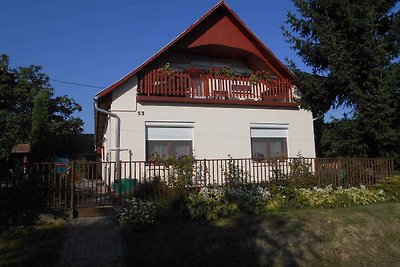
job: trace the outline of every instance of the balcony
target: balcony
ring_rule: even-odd
[[[139,79],[138,86],[138,102],[160,102],[193,103],[225,104],[238,105],[275,106],[298,107],[293,91],[293,85],[287,80],[260,80],[255,82],[248,76],[237,76],[233,78],[217,76],[210,73],[202,73],[194,75],[189,73],[178,72],[168,75],[156,69],[151,71]]]

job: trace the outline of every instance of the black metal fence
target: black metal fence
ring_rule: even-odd
[[[123,161],[118,164],[114,162],[99,162],[77,161],[65,163],[50,162],[26,164],[6,170],[8,174],[2,176],[0,191],[17,186],[25,181],[34,179],[41,183],[48,207],[76,208],[81,207],[112,205],[121,196],[131,197],[140,185],[157,177],[168,185],[173,187],[178,177],[185,177],[187,184],[192,187],[217,186],[228,185],[233,182],[250,183],[256,183],[291,180],[296,181],[308,181],[321,186],[331,184],[335,187],[340,186],[346,187],[362,185],[369,186],[376,184],[387,176],[393,175],[394,171],[393,159],[384,158],[288,158],[272,160],[256,160],[248,158],[237,159],[230,158],[226,159],[210,159],[177,161],[172,164],[165,162]],[[116,169],[120,167],[120,177],[116,177]]]

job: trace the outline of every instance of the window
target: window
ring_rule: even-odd
[[[280,124],[251,124],[251,153],[253,159],[266,159],[284,157],[288,156],[287,145],[287,137],[288,125]]]
[[[158,123],[152,122],[146,122],[146,161],[161,161],[171,157],[179,158],[183,156],[192,155],[193,140],[193,123],[172,123],[162,122]]]
[[[147,140],[147,161],[161,160],[165,160],[170,157],[181,158],[179,157],[190,155],[192,154],[192,141],[181,141],[171,140],[167,141]]]
[[[252,138],[251,143],[252,141],[251,147],[252,145],[252,157],[256,159],[261,159],[274,158],[285,157],[287,156],[287,152],[286,143],[287,143],[286,138]]]

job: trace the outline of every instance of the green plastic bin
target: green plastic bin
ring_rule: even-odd
[[[132,195],[134,193],[137,182],[137,179],[123,178],[121,180],[121,194],[123,195],[128,194]],[[120,185],[119,181],[116,181],[115,184],[115,190],[118,195],[120,192]]]

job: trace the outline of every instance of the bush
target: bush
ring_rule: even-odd
[[[138,185],[138,186],[135,193],[135,197],[142,199],[149,200],[156,202],[164,202],[172,200],[174,196],[173,188],[167,186],[165,182],[160,180],[162,179],[158,176],[156,176],[150,181],[146,181]]]
[[[191,218],[193,219],[206,218],[204,219],[212,220],[233,215],[239,211],[237,204],[230,202],[226,194],[226,190],[223,188],[202,188],[198,194],[191,194],[187,197],[186,202],[186,207]]]
[[[293,205],[288,205],[288,203],[284,203],[283,209],[287,208],[312,207],[322,207],[326,208],[337,207],[347,207],[351,205],[365,205],[378,202],[382,202],[386,200],[386,196],[383,190],[379,190],[367,189],[365,186],[346,188],[339,187],[334,189],[329,184],[326,188],[314,187],[311,189],[304,188],[294,189],[293,195],[296,196],[291,199],[287,196],[286,201]]]
[[[394,200],[400,200],[400,175],[396,175],[398,176],[391,176],[384,179],[377,185],[377,188],[384,191],[387,195],[390,198]]]
[[[132,200],[126,200],[121,210],[118,215],[118,222],[125,228],[130,230],[134,230],[146,228],[150,226],[155,223],[156,217],[156,207],[153,202],[139,199],[135,198],[130,199]]]
[[[4,226],[26,224],[31,224],[36,220],[39,214],[46,206],[46,194],[48,190],[47,186],[42,184],[40,179],[35,175],[31,174],[23,178],[17,180],[16,184],[8,187],[0,188],[0,226]]]
[[[331,208],[338,207],[347,207],[351,205],[364,205],[386,201],[388,197],[382,189],[367,189],[365,186],[346,188],[339,187],[335,189],[330,185],[323,188],[318,187],[308,188],[298,188],[294,186],[277,186],[271,190],[259,186],[243,188],[202,188],[198,194],[191,194],[187,199],[186,204],[190,217],[194,219],[202,218],[209,219],[216,219],[229,216],[241,212],[255,215],[266,212],[269,210],[292,210],[300,208],[309,207]]]
[[[241,211],[250,214],[254,214],[256,215],[266,211],[267,209],[266,202],[271,198],[272,194],[268,189],[258,186],[254,187],[240,188],[227,188],[226,191],[228,198],[231,202],[236,203],[239,207]]]
[[[237,188],[238,187],[243,187],[247,185],[250,177],[249,178],[249,173],[243,170],[243,167],[240,167],[238,163],[231,157],[229,155],[229,158],[226,170],[225,169],[224,175],[226,182],[229,187]]]

